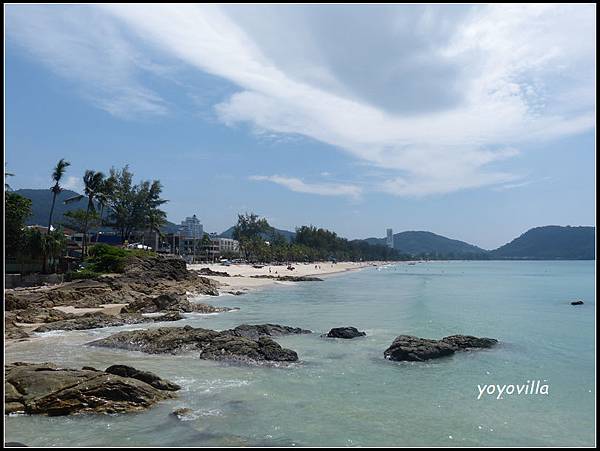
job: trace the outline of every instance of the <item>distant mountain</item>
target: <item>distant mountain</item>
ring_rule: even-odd
[[[488,251],[462,241],[451,239],[445,237],[431,232],[423,231],[407,231],[398,233],[393,235],[394,243],[394,248],[403,254],[415,256],[423,256],[458,259],[486,258]],[[386,244],[386,238],[367,238],[366,241],[370,244]]]
[[[294,232],[289,231],[275,228],[275,231],[280,234],[284,237],[286,241],[290,242],[291,241],[295,238],[296,233]],[[233,238],[233,234],[234,226],[232,226],[226,230],[219,235],[219,237],[226,238]],[[263,238],[265,239],[269,239],[271,237],[267,234],[263,234]]]
[[[52,192],[48,189],[20,189],[13,192],[27,198],[32,201],[31,209],[32,213],[30,217],[26,220],[26,225],[40,225],[47,226],[48,222],[52,199]],[[76,202],[65,205],[64,201],[69,198],[79,195],[79,193],[71,190],[64,190],[57,195],[53,216],[53,224],[57,225],[68,222],[63,214],[72,210],[87,209],[87,197]],[[170,233],[179,231],[179,226],[168,221],[162,228],[164,233]],[[100,230],[113,230],[110,228],[104,227]]]
[[[595,259],[595,227],[583,226],[574,227],[568,226],[545,226],[531,229],[509,243],[489,253],[492,259],[562,259],[567,260],[572,259],[591,260]]]

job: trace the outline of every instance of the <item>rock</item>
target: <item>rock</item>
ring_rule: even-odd
[[[323,281],[323,279],[317,277],[309,276],[295,276],[287,275],[283,276],[265,275],[252,275],[251,278],[258,278],[275,279],[281,281],[290,281],[294,282],[311,281]]]
[[[106,373],[113,374],[124,377],[129,377],[140,380],[160,390],[175,391],[182,389],[179,385],[166,380],[162,379],[152,372],[138,370],[132,367],[124,365],[112,365],[105,370]]]
[[[484,337],[480,338],[472,336],[458,335],[451,335],[453,336],[444,337],[441,341],[445,342],[457,350],[464,350],[474,348],[488,348],[493,346],[498,343],[498,340]]]
[[[145,410],[157,402],[174,397],[172,391],[162,390],[140,380],[99,371],[87,370],[65,369],[49,363],[36,364],[21,362],[7,365],[5,369],[5,413],[22,412],[30,414],[65,415],[75,413],[119,413]]]
[[[170,415],[175,417],[180,420],[183,421],[194,419],[195,419],[195,416],[193,410],[189,408],[178,408],[173,411]]]
[[[165,353],[177,354],[187,352],[199,352],[202,359],[221,360],[236,360],[248,362],[275,361],[295,361],[299,358],[293,350],[285,349],[269,338],[264,337],[254,340],[232,334],[229,330],[221,332],[205,329],[187,326],[178,328],[174,327],[157,328],[146,330],[124,331],[87,344],[95,346],[124,349],[144,352],[152,354]]]
[[[19,442],[5,442],[5,447],[26,447],[28,446],[24,444]]]
[[[227,293],[238,296],[241,295],[245,294],[245,292],[243,291],[238,290],[236,291],[230,291]]]
[[[12,320],[18,323],[45,323],[70,319],[75,318],[76,315],[52,308],[30,308],[28,309],[17,309],[6,312],[5,318]]]
[[[29,334],[20,327],[16,325],[13,321],[6,320],[5,322],[4,335],[5,339],[24,339],[29,338]]]
[[[340,327],[338,328],[334,328],[330,330],[326,336],[330,338],[335,338],[350,339],[362,336],[366,336],[366,332],[359,331],[354,327]]]
[[[189,292],[198,294],[219,295],[219,282],[198,275],[187,270],[185,262],[181,259],[157,256],[153,257],[131,257],[126,265],[123,273],[72,281],[53,286],[25,288],[5,290],[5,311],[49,308],[57,306],[90,307],[98,307],[103,304],[116,304],[131,303],[150,296],[154,297],[164,294],[168,294],[184,296]]]
[[[229,276],[231,275],[226,272],[214,271],[207,267],[203,268],[199,269],[201,270],[196,271],[198,274],[210,276],[231,277]]]
[[[121,313],[151,313],[171,311],[181,312],[216,313],[232,310],[226,307],[217,307],[201,303],[193,303],[184,298],[184,296],[172,294],[162,294],[155,297],[148,297],[136,301],[121,309]]]
[[[583,305],[584,303],[584,301],[580,300],[575,300],[577,301],[573,301],[572,300],[571,305]]]
[[[184,318],[177,312],[168,312],[167,314],[155,317],[146,317],[139,314],[128,314],[110,315],[100,312],[93,312],[68,320],[54,322],[45,324],[34,329],[34,332],[47,332],[57,330],[64,330],[68,331],[77,330],[86,330],[98,328],[119,326],[129,324],[136,324],[161,321],[176,321]]]
[[[497,340],[489,338],[479,338],[471,336],[455,335],[446,337],[440,340],[434,340],[405,335],[399,335],[393,342],[389,348],[384,351],[384,358],[396,361],[422,361],[451,355],[458,351],[476,348],[487,348],[496,344]]]
[[[243,324],[225,332],[229,332],[234,335],[247,338],[254,340],[264,336],[272,336],[276,337],[291,334],[309,334],[313,331],[287,326],[283,326],[275,324],[271,324],[253,325]]]

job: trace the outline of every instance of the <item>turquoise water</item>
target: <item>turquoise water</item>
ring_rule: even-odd
[[[298,352],[301,362],[287,367],[245,367],[200,360],[191,356],[151,356],[133,352],[85,347],[81,344],[123,328],[49,335],[42,340],[13,344],[6,348],[7,360],[50,361],[73,366],[91,365],[100,368],[121,362],[154,372],[185,386],[179,397],[140,414],[105,416],[42,417],[12,416],[6,418],[6,440],[41,446],[135,446],[268,445],[298,446],[435,445],[441,446],[510,445],[595,445],[595,262],[436,262],[413,265],[402,264],[347,273],[316,282],[280,285],[243,296],[220,296],[214,304],[241,307],[240,311],[216,315],[192,316],[178,323],[215,329],[229,328],[242,323],[276,323],[312,329],[316,334],[282,337],[277,342]],[[457,333],[499,338],[501,345],[489,350],[463,353],[428,363],[402,363],[383,360],[383,352],[399,333],[435,338]],[[548,385],[548,395],[478,396],[478,384],[521,384],[537,379]],[[319,335],[334,326],[352,325],[367,332],[367,337],[348,341],[323,339]],[[168,414],[180,406],[195,410],[189,421],[178,421]],[[586,304],[574,308],[568,301],[581,298]]]

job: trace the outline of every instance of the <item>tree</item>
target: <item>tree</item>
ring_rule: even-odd
[[[253,213],[246,213],[244,214],[238,214],[238,221],[233,230],[233,238],[239,241],[241,250],[248,261],[259,256],[261,249],[265,244],[263,236],[270,233],[272,229],[267,220]]]
[[[63,225],[76,231],[76,232],[83,233],[85,229],[86,215],[89,226],[94,227],[100,224],[100,216],[96,211],[88,213],[83,209],[78,209],[74,210],[71,210],[63,214],[66,220],[62,225]]]
[[[55,205],[56,197],[63,189],[60,185],[60,182],[65,172],[67,167],[70,166],[70,162],[67,161],[63,158],[61,158],[56,165],[53,170],[52,175],[52,179],[55,183],[50,189],[53,194],[51,207],[49,216],[48,227],[48,233],[50,232],[52,221],[53,213]]]
[[[20,250],[20,246],[24,240],[25,221],[31,214],[31,200],[12,192],[5,192],[5,251],[7,255],[16,256]]]
[[[15,175],[14,174],[6,171],[6,169],[5,170],[4,174],[5,178],[5,191],[12,191],[12,189],[8,183],[6,181],[7,177],[11,177]],[[5,163],[5,168],[6,168],[6,164]]]
[[[90,213],[96,211],[95,202],[102,193],[105,183],[104,173],[91,170],[86,170],[83,178],[84,184],[84,195],[79,195],[65,200],[65,203],[70,203],[78,201],[84,197],[87,197],[88,201],[86,211],[83,234],[83,255],[86,255],[87,245],[87,240],[88,222]]]

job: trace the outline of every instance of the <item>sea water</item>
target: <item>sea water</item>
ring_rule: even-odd
[[[241,296],[223,296],[207,299],[216,305],[241,307],[239,311],[210,315],[187,315],[186,320],[163,325],[189,325],[221,330],[241,324],[275,323],[310,329],[316,333],[277,338],[282,346],[296,350],[301,361],[280,367],[235,365],[203,360],[193,356],[167,356],[89,347],[85,343],[133,326],[51,334],[40,340],[10,344],[4,350],[9,361],[54,362],[63,366],[104,368],[118,363],[154,372],[183,386],[177,399],[163,402],[143,413],[116,415],[79,415],[64,417],[12,415],[5,419],[5,439],[33,446],[270,446],[359,446],[374,445],[501,446],[594,445],[595,436],[595,261],[510,262],[451,262],[388,265],[328,277],[322,282],[279,284]],[[393,362],[384,359],[383,353],[397,335],[407,334],[436,339],[456,333],[497,338],[500,345],[490,349],[461,353],[429,362]],[[481,394],[481,386],[518,386],[530,383],[546,385],[546,392],[513,394]],[[367,337],[350,340],[324,339],[320,335],[337,326],[354,326],[367,332]],[[175,408],[188,407],[193,412],[181,420],[169,415]],[[584,299],[584,306],[570,306],[574,299]]]

